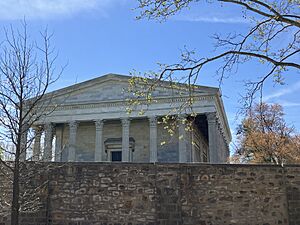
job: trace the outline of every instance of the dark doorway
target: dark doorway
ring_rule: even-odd
[[[122,161],[122,151],[112,151],[111,154],[111,161]]]

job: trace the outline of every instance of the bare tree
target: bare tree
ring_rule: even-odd
[[[41,33],[41,44],[31,40],[28,34],[26,21],[24,21],[20,29],[16,29],[12,27],[5,29],[3,33],[5,38],[1,45],[0,54],[0,142],[5,143],[2,147],[3,154],[11,156],[12,162],[8,162],[0,157],[1,168],[6,168],[5,173],[11,179],[12,185],[11,220],[11,224],[15,225],[19,224],[19,217],[20,209],[28,207],[29,204],[25,202],[20,193],[28,196],[28,192],[23,192],[20,189],[20,183],[25,184],[32,175],[38,171],[28,170],[28,166],[24,163],[29,157],[27,154],[35,137],[31,133],[31,127],[44,115],[50,111],[48,105],[52,96],[47,97],[47,101],[44,99],[46,92],[51,84],[57,80],[62,71],[56,72],[54,65],[55,60],[57,56],[50,44],[51,37],[46,30]]]
[[[216,51],[215,55],[209,58],[205,57],[202,58],[196,57],[195,52],[186,49],[182,52],[181,59],[178,63],[172,64],[160,64],[160,68],[158,72],[151,72],[146,74],[146,76],[160,80],[176,80],[176,76],[181,77],[181,80],[191,85],[196,82],[204,66],[215,61],[222,61],[221,67],[216,70],[219,77],[220,83],[228,76],[236,71],[239,65],[254,59],[264,64],[268,71],[259,77],[251,77],[246,82],[246,94],[244,103],[246,108],[250,107],[255,96],[259,92],[261,96],[263,87],[266,80],[271,78],[278,83],[283,83],[285,73],[292,69],[298,71],[300,70],[299,58],[300,52],[300,21],[299,10],[300,4],[299,0],[215,0],[210,2],[222,4],[225,8],[227,4],[240,6],[242,12],[243,9],[245,19],[250,22],[250,27],[246,33],[232,33],[225,36],[218,34],[214,35]],[[200,0],[138,0],[139,5],[137,9],[141,12],[137,19],[145,18],[163,21],[172,16],[178,13],[184,8],[195,7],[195,3]]]

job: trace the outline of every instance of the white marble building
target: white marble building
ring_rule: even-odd
[[[196,86],[193,94],[194,101],[192,109],[186,108],[174,117],[179,121],[172,137],[161,122],[163,117],[182,105],[186,101],[187,96],[174,91],[167,82],[161,82],[158,88],[153,92],[154,102],[147,106],[142,104],[138,107],[145,109],[143,114],[139,113],[140,109],[134,110],[129,114],[126,108],[127,91],[129,76],[109,74],[104,76],[67,87],[47,94],[53,96],[52,105],[59,105],[53,112],[37,122],[33,128],[36,133],[33,149],[33,160],[41,159],[59,161],[98,161],[149,162],[201,162],[224,163],[229,155],[229,144],[231,140],[231,136],[221,97],[218,88]],[[182,121],[191,121],[193,129],[190,131]],[[45,137],[41,147],[41,135]]]

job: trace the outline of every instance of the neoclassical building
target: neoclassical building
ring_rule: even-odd
[[[231,135],[219,90],[218,88],[199,86],[195,86],[193,92],[193,102],[192,107],[182,107],[188,97],[188,93],[184,91],[175,91],[171,84],[167,82],[161,82],[152,94],[154,100],[149,104],[142,103],[129,114],[127,100],[133,95],[127,91],[130,77],[116,74],[109,74],[97,78],[73,85],[50,93],[45,97],[51,96],[51,102],[53,111],[36,122],[33,128],[35,132],[35,139],[33,147],[33,160],[41,159],[59,161],[84,161],[89,162],[94,161],[98,162],[105,161],[142,162],[202,162],[221,163],[225,162],[229,155],[229,144],[231,140]],[[170,115],[169,123],[164,120],[166,115]],[[172,123],[173,129],[171,133],[169,130]],[[184,88],[185,84],[178,84]]]

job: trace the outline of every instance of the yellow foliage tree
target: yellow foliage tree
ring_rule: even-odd
[[[248,112],[245,118],[239,126],[237,131],[238,141],[238,146],[235,153],[235,158],[238,158],[240,161],[258,163],[271,163],[275,164],[294,163],[300,163],[300,135],[296,133],[293,126],[288,126],[283,117],[284,115],[282,106],[278,104],[272,104],[261,103],[253,106]]]

